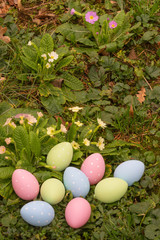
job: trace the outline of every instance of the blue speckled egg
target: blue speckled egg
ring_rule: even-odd
[[[90,189],[90,185],[89,181],[87,177],[82,171],[77,168],[73,167],[67,167],[64,172],[63,179],[64,184],[66,189],[71,191],[74,197],[78,197],[83,196],[81,197],[86,197]]]
[[[115,169],[114,173],[114,177],[120,178],[124,180],[128,183],[128,186],[131,186],[134,182],[139,181],[143,174],[145,169],[145,167],[144,163],[138,160],[129,160],[122,163]]]
[[[20,211],[21,217],[22,215],[23,220],[30,224],[34,226],[40,226],[38,227],[45,226],[51,223],[54,218],[55,214],[53,207],[48,203],[44,201],[31,201],[23,206]]]

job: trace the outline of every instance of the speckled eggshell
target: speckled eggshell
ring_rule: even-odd
[[[52,206],[49,204],[43,201],[31,201],[23,206],[20,211],[21,217],[22,215],[23,220],[30,224],[34,226],[38,226],[40,227],[45,226],[51,223],[54,218],[55,214],[55,212]]]
[[[64,172],[63,179],[64,184],[66,189],[71,191],[74,197],[81,197],[79,196],[86,197],[90,189],[90,185],[89,181],[87,177],[80,169],[73,167],[67,167]]]
[[[94,153],[92,154],[86,158],[81,167],[81,171],[87,176],[91,185],[96,184],[103,178],[105,171],[105,163],[103,158],[101,154],[97,153]]]
[[[119,200],[123,197],[126,192],[128,188],[128,186],[127,182],[119,178],[112,177],[101,180],[96,186],[95,189],[95,198],[101,201],[101,202],[108,203],[112,203]]]
[[[51,179],[47,179],[42,185],[40,191],[42,199],[47,202],[53,205],[58,203],[62,201],[64,197],[65,193],[65,188],[62,182],[59,180],[55,178],[49,178]]]
[[[88,221],[90,217],[91,213],[91,207],[89,203],[86,199],[79,197],[78,197],[71,200],[66,207],[65,212],[65,218],[69,226],[76,229],[77,228],[79,228],[85,225]]]
[[[144,172],[145,168],[145,167],[144,163],[138,160],[129,160],[122,163],[115,169],[114,173],[114,177],[116,177],[120,178],[124,180],[128,183],[128,186],[130,186],[135,182],[140,180]]]
[[[68,167],[72,159],[73,155],[73,150],[72,145],[68,142],[61,142],[53,147],[49,152],[47,156],[47,161],[46,159],[47,164],[54,167],[56,171],[62,171],[67,167]]]
[[[26,200],[32,200],[36,198],[39,192],[39,184],[35,176],[28,171],[23,169],[17,169],[13,172],[12,177],[12,185],[15,192],[21,199]]]

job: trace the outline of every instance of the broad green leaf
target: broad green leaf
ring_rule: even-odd
[[[155,203],[150,199],[148,200],[147,200],[143,202],[139,202],[130,206],[129,208],[131,212],[139,214],[146,214],[148,211],[149,210],[155,207]]]
[[[46,171],[42,170],[44,171],[39,171],[34,173],[34,175],[37,179],[39,182],[44,182],[46,180],[50,178],[56,178],[60,180],[61,182],[63,179],[63,177],[62,172],[55,171],[55,170],[51,172],[52,171]]]
[[[58,140],[55,138],[49,138],[47,141],[43,142],[41,142],[41,148],[42,154],[47,155],[50,150],[58,143]]]
[[[63,72],[65,73],[61,74],[61,76],[64,80],[64,84],[70,88],[74,90],[82,90],[83,88],[83,84],[79,79],[72,75],[67,72]]]
[[[40,156],[41,148],[41,144],[39,139],[36,133],[32,131],[29,133],[30,145],[30,147],[33,154],[35,154],[36,157],[39,157]]]
[[[148,224],[150,225],[146,226],[144,231],[145,235],[147,238],[148,239],[154,240],[158,240],[160,236],[160,227],[158,225],[152,224]]]
[[[10,167],[0,167],[0,179],[6,179],[11,178],[12,175],[15,169],[16,168]]]
[[[124,10],[120,11],[114,18],[113,21],[117,22],[118,26],[117,27],[122,25],[124,21],[126,16]]]
[[[50,53],[52,52],[54,47],[54,43],[52,38],[50,34],[46,33],[47,34],[44,34],[40,42],[40,48],[42,53],[45,54]]]
[[[8,199],[12,193],[13,191],[12,183],[11,182],[11,178],[2,180],[0,178],[0,196],[1,196],[6,199]]]
[[[83,152],[79,151],[81,150],[76,150],[73,155],[72,162],[74,162],[81,158],[83,156]]]
[[[29,142],[29,137],[27,131],[21,126],[19,126],[15,128],[13,132],[13,137],[16,144],[17,149],[20,151],[24,148],[26,148],[27,151],[30,151]]]
[[[121,9],[122,11],[123,9],[123,0],[116,0],[118,4]]]
[[[33,46],[24,46],[22,49],[22,51],[26,58],[31,60],[34,61],[36,60],[38,54]]]
[[[96,46],[95,42],[92,41],[87,38],[80,38],[76,41],[79,42],[87,46],[94,47],[92,46]]]
[[[17,217],[9,213],[10,214],[8,214],[1,218],[1,224],[6,227],[8,227],[16,224],[17,222]]]
[[[63,110],[62,104],[66,103],[65,102],[65,100],[64,95],[63,97],[62,95],[58,97],[54,96],[49,96],[48,98],[42,97],[41,96],[41,101],[44,106],[48,112],[52,115],[59,113],[61,113]]]
[[[117,50],[117,43],[116,42],[112,42],[112,43],[105,44],[100,46],[99,49],[103,49],[103,48],[108,52],[115,52],[113,51]]]
[[[28,67],[29,67],[34,70],[37,71],[38,69],[38,67],[36,63],[25,57],[21,56],[21,58],[25,66],[26,65]]]
[[[75,56],[71,55],[61,60],[56,67],[55,71],[57,72],[59,70],[64,67],[69,65],[72,61],[74,57]]]
[[[71,141],[75,140],[77,132],[77,126],[74,124],[72,124],[68,132],[67,133],[67,138],[69,142],[73,142]]]

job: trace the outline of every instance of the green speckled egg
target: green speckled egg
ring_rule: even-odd
[[[43,200],[51,204],[52,205],[56,204],[60,202],[61,202],[64,197],[65,193],[65,188],[62,182],[59,180],[55,178],[49,178],[51,179],[47,179],[42,185],[40,191],[41,196]]]
[[[128,186],[127,182],[119,178],[112,177],[101,180],[96,186],[95,189],[95,198],[101,201],[101,202],[108,203],[112,203],[116,201],[120,200],[120,199],[126,192],[128,188]]]
[[[73,150],[72,145],[68,142],[63,142],[54,146],[49,152],[47,156],[47,161],[46,159],[47,164],[52,166],[54,167],[56,171],[62,171],[67,167],[68,167],[71,162],[73,155]]]

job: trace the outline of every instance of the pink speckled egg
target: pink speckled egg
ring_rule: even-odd
[[[34,175],[27,171],[28,170],[21,169],[17,169],[13,172],[12,177],[12,185],[15,192],[21,199],[26,200],[32,200],[36,198],[39,192],[39,184],[37,180]]]
[[[65,211],[65,218],[69,226],[73,228],[79,228],[86,224],[88,221],[90,217],[91,213],[91,207],[89,203],[86,199],[79,197],[72,199],[67,205]]]
[[[93,153],[95,154],[92,154],[86,158],[81,167],[81,171],[87,176],[91,185],[96,184],[103,178],[105,171],[105,163],[103,158],[101,154],[97,153]]]

